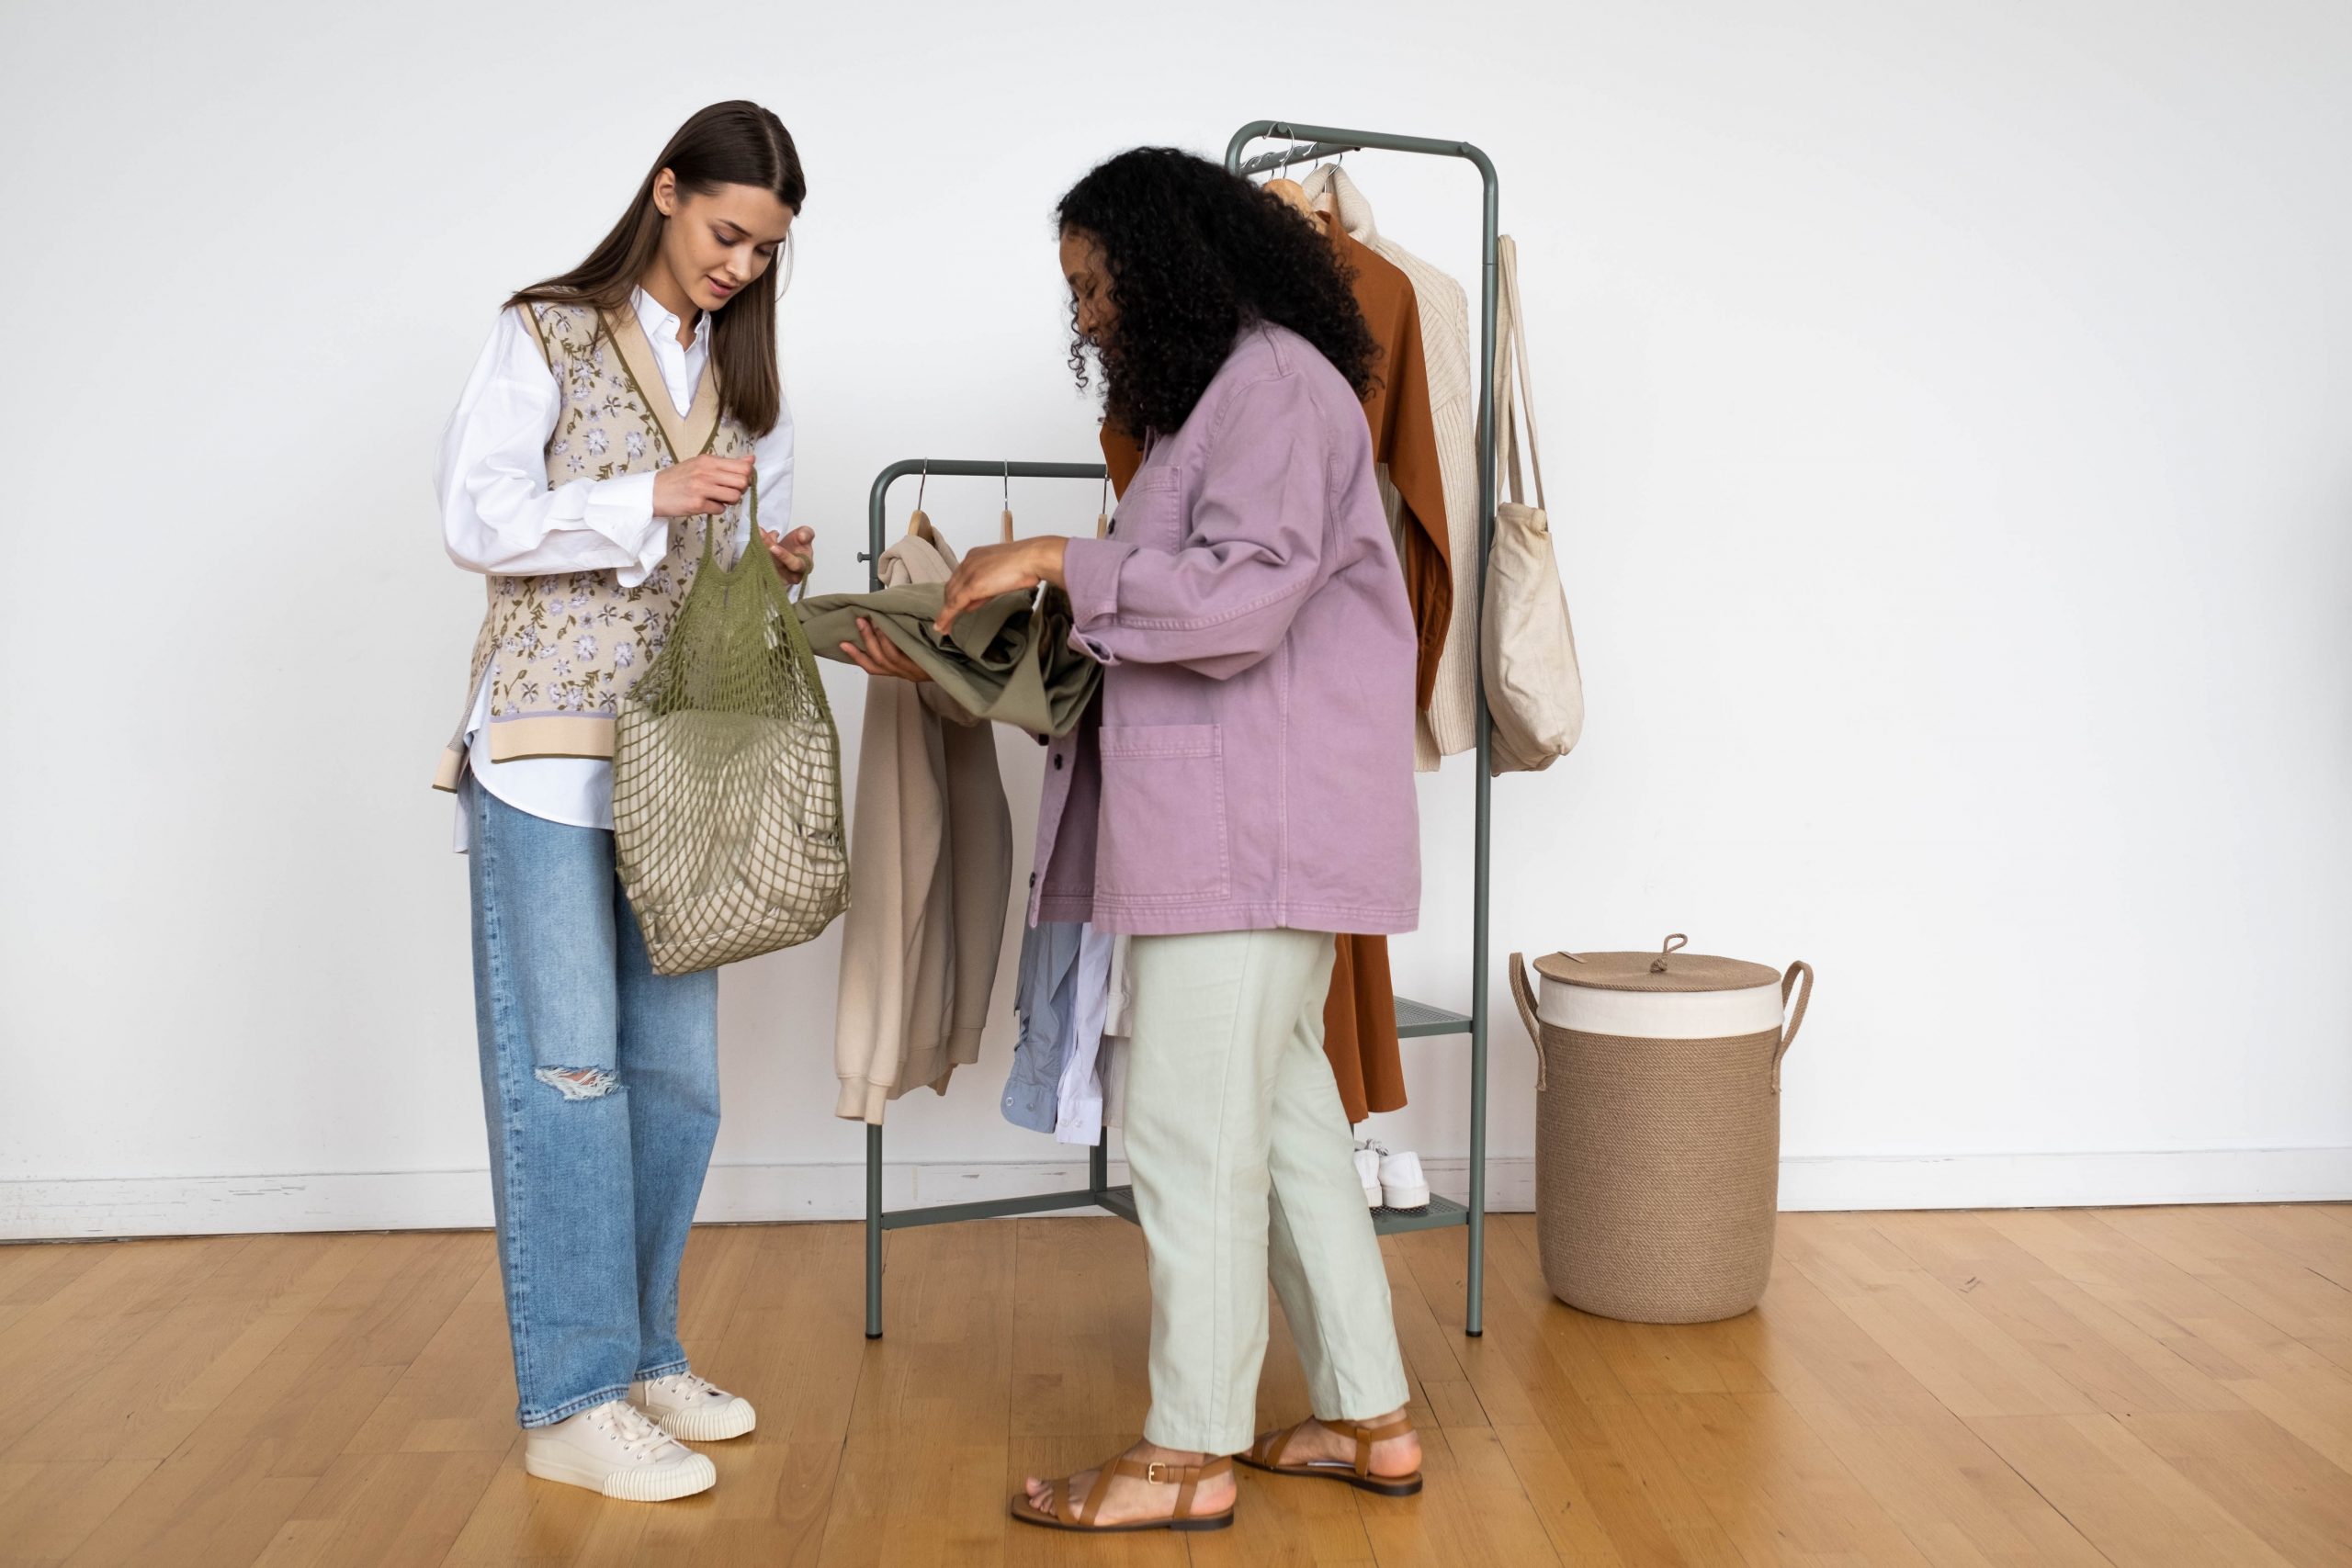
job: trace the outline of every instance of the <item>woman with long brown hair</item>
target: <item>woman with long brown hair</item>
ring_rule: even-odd
[[[446,546],[457,565],[487,577],[488,610],[476,640],[461,719],[435,783],[458,794],[458,847],[469,850],[477,1019],[498,1243],[528,1472],[627,1499],[659,1501],[708,1489],[716,1467],[680,1440],[741,1437],[756,1420],[750,1404],[694,1373],[677,1335],[679,1268],[718,1124],[715,972],[656,976],[614,867],[610,765],[618,700],[662,647],[701,557],[705,530],[716,530],[727,561],[759,540],[794,581],[808,570],[813,535],[790,526],[794,429],[782,395],[776,353],[777,267],[807,190],[797,149],[773,112],[740,100],[700,110],[670,139],[622,219],[578,267],[513,295],[493,327],[444,436],[437,475]]]

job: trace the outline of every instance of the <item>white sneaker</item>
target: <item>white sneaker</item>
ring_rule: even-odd
[[[1377,1151],[1366,1145],[1359,1145],[1353,1154],[1354,1166],[1369,1209],[1375,1210],[1382,1206],[1383,1191],[1380,1178],[1380,1156]]]
[[[670,1500],[707,1491],[717,1483],[714,1461],[677,1441],[624,1399],[613,1399],[552,1425],[526,1431],[524,1467],[530,1475],[597,1491],[608,1498],[648,1502]]]
[[[1408,1213],[1426,1212],[1430,1202],[1430,1190],[1417,1155],[1410,1151],[1391,1154],[1384,1152],[1378,1163],[1378,1176],[1385,1203],[1389,1210]]]
[[[757,1423],[753,1407],[747,1400],[723,1390],[690,1371],[683,1371],[653,1380],[632,1382],[628,1399],[673,1437],[692,1441],[713,1441],[731,1438],[752,1432]]]

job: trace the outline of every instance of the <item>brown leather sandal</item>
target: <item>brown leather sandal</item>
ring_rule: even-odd
[[[1414,1430],[1410,1420],[1401,1415],[1378,1427],[1346,1420],[1319,1423],[1341,1437],[1352,1436],[1355,1445],[1354,1463],[1323,1459],[1301,1464],[1285,1464],[1280,1460],[1291,1438],[1307,1423],[1301,1423],[1261,1436],[1246,1454],[1237,1456],[1239,1462],[1271,1473],[1333,1479],[1385,1496],[1408,1496],[1422,1491],[1425,1480],[1419,1469],[1406,1476],[1376,1476],[1370,1472],[1370,1455],[1374,1443],[1405,1435]]]
[[[1226,1529],[1234,1523],[1235,1510],[1231,1505],[1216,1515],[1194,1516],[1190,1510],[1199,1484],[1230,1472],[1233,1460],[1224,1456],[1198,1465],[1179,1465],[1158,1461],[1144,1462],[1124,1455],[1101,1465],[1094,1483],[1082,1502],[1077,1501],[1069,1476],[1047,1482],[1051,1513],[1038,1508],[1023,1494],[1011,1498],[1010,1516],[1020,1521],[1052,1529],[1107,1533],[1150,1530],[1204,1531]],[[1174,1513],[1168,1517],[1107,1525],[1088,1522],[1090,1514],[1098,1517],[1114,1475],[1179,1486]]]

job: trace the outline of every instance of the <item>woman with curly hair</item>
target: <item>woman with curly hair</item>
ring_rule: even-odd
[[[1149,1409],[1141,1443],[1089,1472],[1028,1483],[1011,1506],[1023,1521],[1064,1529],[1216,1529],[1232,1522],[1236,1488],[1230,1458],[1278,1473],[1331,1478],[1394,1495],[1419,1490],[1419,1454],[1378,1245],[1352,1165],[1352,1139],[1320,1038],[1337,932],[1394,934],[1415,927],[1419,889],[1413,750],[1415,631],[1377,486],[1363,399],[1374,384],[1376,349],[1331,247],[1301,214],[1216,165],[1174,150],[1136,149],[1082,178],[1059,203],[1061,268],[1072,291],[1074,371],[1099,361],[1107,418],[1148,448],[1105,539],[1039,538],[972,551],[948,584],[940,626],[995,595],[1048,581],[1070,596],[1076,645],[1106,667],[1096,709],[1048,751],[1029,917],[1130,934],[1134,1014],[1125,1134],[1153,1294]],[[1271,1275],[1304,1362],[1315,1419],[1251,1440]],[[920,680],[921,669],[878,637],[848,651],[871,672]]]

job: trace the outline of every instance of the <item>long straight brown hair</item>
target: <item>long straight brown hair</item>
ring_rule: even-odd
[[[656,254],[666,220],[655,205],[653,192],[660,171],[669,168],[682,195],[701,195],[721,185],[737,184],[763,187],[797,215],[806,197],[805,178],[796,147],[786,127],[772,111],[748,100],[715,103],[695,114],[676,131],[647,174],[627,212],[582,262],[571,271],[515,292],[508,304],[579,303],[611,311],[628,309],[631,292]],[[713,315],[711,361],[718,374],[721,412],[754,434],[768,433],[777,421],[782,400],[776,351],[777,267],[773,262],[760,276]]]

